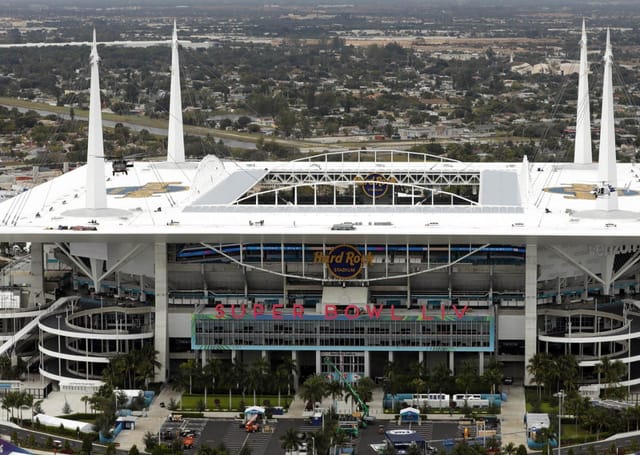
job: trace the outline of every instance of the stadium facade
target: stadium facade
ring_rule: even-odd
[[[5,288],[0,353],[19,355],[39,363],[40,373],[68,390],[94,388],[111,356],[153,342],[162,365],[156,379],[164,382],[185,359],[251,361],[262,356],[274,364],[286,355],[297,361],[300,376],[331,372],[322,359],[329,358],[350,378],[383,376],[386,361],[445,363],[454,371],[464,361],[476,362],[481,373],[490,355],[505,363],[505,374],[529,380],[525,365],[536,352],[571,353],[579,359],[581,382],[598,383],[597,366],[603,356],[620,359],[629,367],[625,386],[640,383],[634,364],[640,360],[633,348],[640,333],[636,319],[640,311],[632,296],[640,291],[640,169],[634,163],[616,164],[610,44],[607,40],[598,162],[592,164],[585,33],[583,39],[574,162],[565,163],[466,163],[439,157],[392,150],[361,150],[325,153],[290,162],[231,162],[208,156],[198,162],[185,160],[182,132],[177,34],[173,38],[172,92],[167,161],[134,163],[124,172],[107,169],[103,158],[97,44],[92,47],[88,164],[0,204],[0,241],[31,242],[31,261],[10,267],[28,269],[28,289]]]

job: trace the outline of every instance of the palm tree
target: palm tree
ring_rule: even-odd
[[[290,392],[290,387],[289,378],[290,372],[288,372],[283,364],[277,366],[275,373],[275,379],[278,395],[278,406],[281,406],[281,398],[282,388],[283,384],[287,384],[287,391]]]
[[[328,396],[327,387],[327,383],[323,377],[319,375],[313,375],[307,379],[301,387],[299,395],[307,404],[311,402],[311,406],[315,406],[315,403],[321,402],[324,397]]]
[[[204,390],[204,397],[205,407],[207,407],[207,393],[210,385],[213,392],[216,382],[217,379],[220,386],[222,384],[221,377],[222,362],[218,359],[211,359],[202,369],[199,376],[202,384],[201,385]]]
[[[626,371],[625,365],[619,360],[612,361],[606,356],[602,358],[600,363],[597,368],[599,376],[604,376],[605,388],[603,392],[603,397],[608,398],[616,396],[617,394],[615,389],[618,388],[620,378]]]
[[[343,397],[345,390],[343,386],[340,381],[329,380],[326,387],[328,395],[332,398],[332,406],[335,413],[337,410],[337,399]]]
[[[363,377],[356,383],[355,388],[361,400],[365,403],[371,402],[373,398],[373,390],[375,387],[375,383],[371,378],[367,377]]]
[[[558,389],[562,386],[561,388],[568,393],[576,390],[579,373],[579,366],[576,359],[573,355],[569,354],[560,357],[557,361],[559,385]]]
[[[245,393],[247,385],[247,379],[248,374],[246,366],[241,362],[237,360],[233,362],[229,378],[231,382],[232,388],[234,388],[242,393],[243,402],[245,398]]]
[[[11,392],[6,393],[2,401],[2,407],[10,411],[11,415],[12,420],[14,416],[14,408],[18,407],[19,397],[19,392],[13,391],[9,391]]]
[[[156,370],[159,370],[162,366],[158,359],[159,353],[152,344],[144,344],[138,352],[138,360],[135,366],[135,377],[142,381],[145,390],[148,389],[148,385],[151,379],[154,377]]]
[[[546,375],[546,368],[548,361],[548,355],[545,353],[541,353],[539,352],[529,359],[527,367],[527,371],[532,377],[532,381],[537,385],[538,391],[538,399],[541,399],[541,386],[544,384]]]
[[[287,454],[291,451],[296,450],[301,447],[302,443],[301,439],[298,432],[295,428],[289,428],[285,433],[285,434],[280,437],[281,446]]]
[[[271,378],[270,369],[270,365],[267,359],[261,356],[258,360],[254,361],[249,370],[248,384],[250,384],[254,397],[254,406],[255,404],[255,396],[257,391],[263,393],[267,391],[268,387],[268,383]]]
[[[298,385],[294,384],[294,380],[297,374],[297,364],[295,360],[291,357],[284,357],[278,367],[279,370],[281,368],[283,372],[286,372],[287,394],[291,396],[291,390],[292,388],[296,389]]]
[[[144,435],[143,440],[145,451],[150,453],[157,446],[158,442],[158,440],[156,434],[151,432],[152,431],[147,431]]]
[[[23,422],[22,411],[24,409],[31,409],[33,405],[34,401],[33,395],[26,392],[19,392],[19,398],[18,407],[20,414],[21,426]]]
[[[509,442],[508,444],[503,447],[503,454],[508,455],[515,455],[517,449],[514,443],[513,442]]]
[[[496,394],[496,384],[500,383],[503,377],[503,364],[494,357],[492,357],[483,374],[483,380],[490,385],[491,393]]]
[[[470,386],[477,381],[478,376],[476,366],[470,361],[465,361],[462,365],[459,372],[456,376],[455,383],[460,387],[464,389],[465,394],[468,394]]]
[[[184,390],[188,388],[189,394],[192,394],[193,383],[194,378],[197,374],[199,370],[198,366],[195,360],[191,359],[179,364],[179,372],[176,385],[181,389]]]

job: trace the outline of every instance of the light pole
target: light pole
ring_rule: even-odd
[[[312,442],[312,455],[316,455],[315,446],[315,437],[313,436],[311,436]]]
[[[558,455],[561,455],[561,424],[563,400],[565,396],[564,390],[562,389],[557,393],[553,395],[559,399],[558,427]]]

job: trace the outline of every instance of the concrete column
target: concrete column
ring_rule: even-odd
[[[365,350],[364,355],[364,376],[366,377],[370,377],[370,352]]]
[[[525,280],[525,375],[525,385],[531,385],[532,378],[526,367],[529,361],[537,353],[537,264],[537,244],[527,244],[526,249]]]
[[[607,254],[602,258],[603,265],[603,269],[602,277],[604,281],[602,295],[612,295],[613,274],[613,270],[615,255],[611,254]]]
[[[291,351],[291,358],[293,362],[295,362],[296,367],[293,373],[294,390],[297,392],[299,388],[299,381],[300,377],[299,374],[300,366],[298,363],[298,356],[297,351]]]
[[[423,351],[419,351],[418,354],[418,361],[421,365],[424,362],[425,358],[424,354],[426,353]]]
[[[104,261],[96,258],[89,258],[90,267],[92,276],[91,278],[92,280],[95,293],[101,293],[101,281],[98,280],[98,277],[102,274],[103,266]]]
[[[388,360],[389,362],[393,362],[394,360],[394,353],[393,351],[389,351],[388,354]]]
[[[483,375],[484,373],[484,352],[479,352],[479,367],[478,369],[479,375]]]
[[[318,350],[316,350],[315,353],[315,366],[316,374],[320,375],[321,373],[321,352]]]
[[[155,349],[158,353],[158,359],[160,367],[156,373],[155,382],[166,382],[168,379],[169,357],[168,342],[168,287],[167,264],[167,244],[158,242],[155,245],[154,257],[155,261],[155,314],[154,343]]]
[[[449,351],[449,368],[453,376],[455,373],[455,355],[454,351]]]
[[[44,271],[43,248],[42,243],[31,243],[31,263],[30,278],[31,290],[29,298],[29,305],[33,306],[37,305],[41,306],[45,304],[44,285]]]
[[[146,298],[144,291],[144,277],[145,276],[141,275],[139,277],[139,283],[140,290],[139,301],[141,302],[145,302]]]
[[[586,300],[588,297],[588,291],[589,277],[586,273],[584,276],[584,287],[583,294],[582,298]]]
[[[208,363],[207,355],[207,351],[206,350],[202,350],[201,353],[201,366],[203,367],[207,365]]]
[[[237,357],[237,349],[236,351],[235,349],[231,351],[231,359],[232,363],[236,363]]]

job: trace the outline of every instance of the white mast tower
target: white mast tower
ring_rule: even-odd
[[[583,20],[582,27],[582,35],[580,43],[580,60],[577,108],[574,153],[574,163],[579,164],[592,164],[592,159],[591,130],[590,117],[589,94],[589,87],[588,80],[589,66],[587,56],[587,38],[584,18]]]
[[[90,106],[88,132],[87,166],[86,181],[86,209],[106,209],[107,205],[105,175],[105,169],[103,145],[101,106],[98,63],[100,59],[97,51],[96,34],[95,29],[93,31],[93,42],[90,56],[91,68],[90,93]]]
[[[604,56],[604,71],[602,101],[601,126],[600,136],[598,176],[601,185],[598,189],[598,208],[603,210],[612,211],[618,209],[618,203],[616,187],[617,183],[616,155],[615,144],[615,127],[613,98],[612,69],[613,59],[610,41],[610,32],[607,28],[606,44],[606,48]]]
[[[176,23],[174,19],[174,27],[172,39],[172,57],[169,118],[167,155],[167,161],[172,162],[181,163],[185,161],[183,124],[179,66],[178,43]]]

